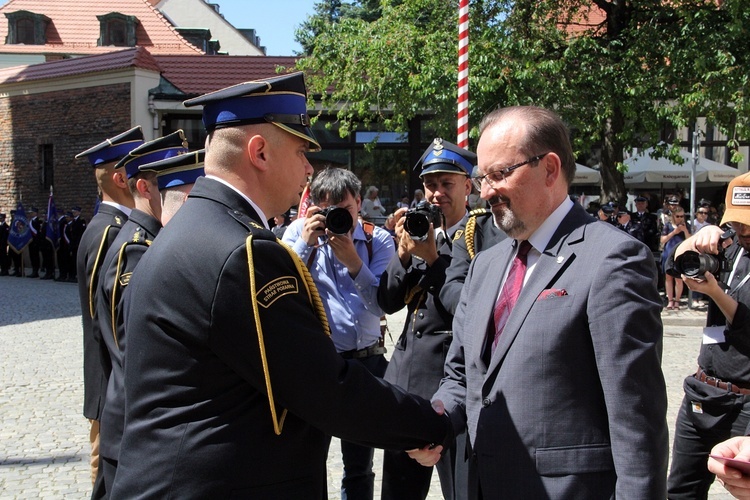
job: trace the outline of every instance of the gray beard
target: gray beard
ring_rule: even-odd
[[[524,233],[526,229],[524,222],[517,218],[513,212],[507,207],[505,207],[500,214],[493,212],[493,217],[495,226],[506,233],[508,237],[515,238],[519,235]]]

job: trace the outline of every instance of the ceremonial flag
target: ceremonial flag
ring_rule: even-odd
[[[21,202],[19,201],[16,211],[11,222],[10,232],[8,238],[8,244],[13,250],[20,254],[32,239],[32,233],[30,227],[30,225]]]
[[[53,246],[56,251],[59,247],[60,241],[59,223],[58,221],[57,212],[53,197],[52,189],[51,187],[48,205],[46,227],[46,238]]]

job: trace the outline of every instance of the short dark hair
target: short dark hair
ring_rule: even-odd
[[[310,195],[312,202],[316,204],[325,200],[332,204],[337,204],[343,201],[348,192],[355,198],[359,195],[361,188],[361,182],[354,173],[346,169],[334,167],[329,167],[319,172],[314,178],[310,186]]]
[[[482,119],[479,126],[480,136],[488,128],[505,119],[519,119],[526,127],[525,143],[518,146],[529,157],[547,152],[554,152],[560,158],[565,179],[568,185],[572,184],[576,170],[574,157],[568,129],[559,116],[552,111],[536,106],[514,106],[503,108],[499,108],[491,112]]]

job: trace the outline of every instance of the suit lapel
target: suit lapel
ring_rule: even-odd
[[[574,245],[584,240],[586,223],[591,219],[582,209],[583,217],[579,211],[580,206],[576,205],[563,220],[538,260],[528,281],[524,286],[506,324],[490,363],[485,380],[485,390],[487,385],[493,383],[496,373],[503,359],[519,333],[527,317],[537,298],[543,290],[551,288],[554,284],[575,259]]]

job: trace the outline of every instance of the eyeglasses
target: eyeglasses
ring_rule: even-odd
[[[544,153],[533,157],[523,162],[501,169],[490,172],[484,175],[472,177],[471,182],[478,191],[481,191],[483,181],[488,182],[492,188],[497,185],[508,177],[511,172],[525,165],[533,163],[543,158],[548,153]]]

